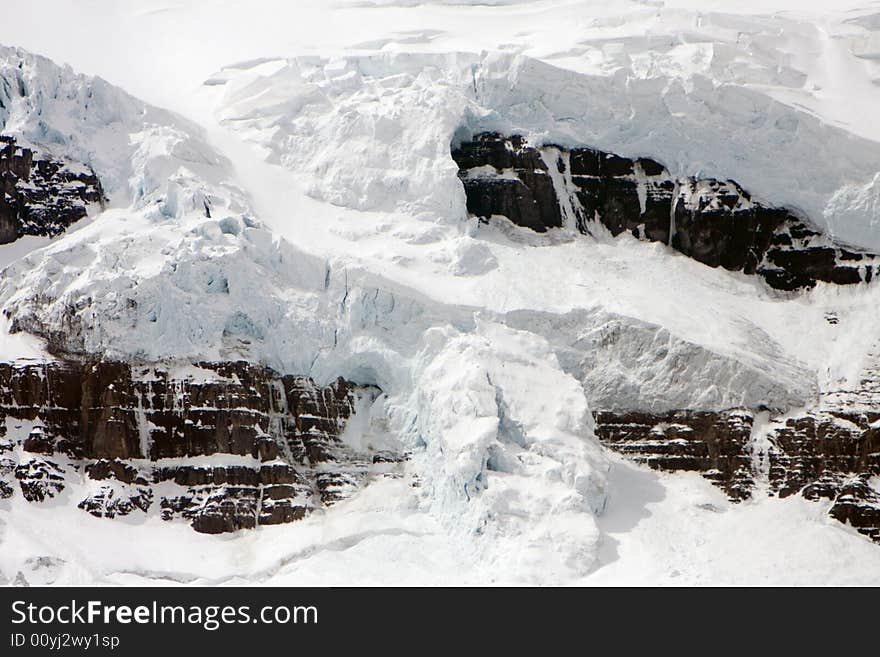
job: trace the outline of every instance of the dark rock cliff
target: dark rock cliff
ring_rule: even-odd
[[[659,470],[698,472],[723,489],[733,501],[740,501],[751,497],[755,482],[750,444],[753,416],[750,412],[736,411],[717,413],[701,411],[675,411],[660,413],[600,411],[596,413],[596,434],[604,444],[638,462]]]
[[[660,413],[599,411],[596,415],[596,434],[606,446],[652,468],[671,472],[696,471],[724,490],[732,501],[746,500],[755,493],[757,479],[765,480],[768,494],[782,498],[799,494],[808,499],[828,502],[831,516],[853,527],[880,543],[880,496],[871,484],[872,478],[880,477],[880,432],[876,427],[880,412],[818,412],[780,419],[769,418],[766,427],[757,426],[756,413],[742,408],[713,413],[684,410]]]
[[[388,474],[402,457],[396,454],[356,453],[338,438],[363,398],[369,403],[379,391],[340,379],[324,388],[305,377],[280,375],[268,369],[242,362],[202,363],[176,374],[164,367],[140,367],[113,361],[64,362],[44,364],[0,364],[0,496],[8,497],[18,492],[35,504],[60,495],[79,477],[87,484],[74,486],[80,508],[96,516],[109,518],[156,509],[163,519],[184,518],[199,532],[216,533],[298,520],[317,508],[347,498],[371,476]]]
[[[87,209],[90,204],[103,204],[105,200],[100,182],[92,170],[82,164],[36,155],[31,149],[19,147],[13,138],[0,135],[0,244],[9,243],[25,235],[44,236],[55,236],[67,229],[73,223],[87,216]]]
[[[562,226],[588,234],[604,226],[614,237],[626,231],[641,239],[660,242],[706,265],[762,276],[773,288],[788,290],[811,287],[818,281],[847,284],[871,281],[880,269],[880,259],[875,255],[837,245],[819,231],[784,208],[769,207],[755,200],[733,180],[674,178],[661,163],[645,158],[631,159],[589,148],[535,147],[518,135],[504,136],[494,133],[481,133],[455,147],[451,153],[459,168],[470,214],[480,217],[503,216],[516,224],[540,232]]]

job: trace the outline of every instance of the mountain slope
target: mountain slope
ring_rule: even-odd
[[[161,379],[180,392],[180,433],[167,433],[177,461],[153,453],[165,434],[139,417],[160,411],[155,401],[105,401],[99,407],[132,414],[141,452],[118,455],[82,432],[85,453],[61,451],[40,399],[25,418],[16,399],[3,408],[9,468],[64,468],[59,494],[39,504],[22,493],[35,476],[9,477],[13,494],[0,504],[4,578],[54,583],[171,581],[208,583],[497,582],[805,583],[820,565],[828,582],[866,583],[880,578],[880,551],[865,537],[835,520],[869,517],[871,491],[878,489],[873,462],[831,460],[850,453],[814,440],[834,428],[857,449],[873,440],[877,285],[818,283],[813,289],[778,292],[750,274],[710,268],[659,243],[563,226],[538,234],[497,216],[484,223],[471,215],[452,150],[480,131],[522,136],[537,146],[591,148],[659,161],[674,176],[733,179],[762,202],[791,208],[847,245],[873,249],[878,145],[865,126],[844,126],[827,110],[812,45],[847,46],[855,60],[870,52],[869,29],[826,13],[821,24],[841,36],[830,45],[802,14],[763,15],[624,3],[599,10],[572,1],[500,7],[303,6],[304,15],[343,21],[321,52],[308,54],[308,36],[291,45],[271,29],[219,53],[214,46],[181,61],[161,52],[149,66],[163,72],[158,83],[135,79],[148,60],[135,59],[128,74],[109,61],[104,69],[191,118],[154,108],[107,84],[17,49],[3,49],[1,133],[91,166],[111,198],[109,208],[50,240],[0,246],[3,357],[91,364],[95,358],[153,372],[132,382],[135,389]],[[239,468],[286,468],[311,480],[310,496],[343,493],[289,524],[239,532],[226,541],[193,533],[161,500],[177,499],[183,485],[206,495],[194,504],[211,518],[259,517],[260,508],[240,504]],[[279,453],[190,439],[199,412],[227,411],[206,390],[238,395],[241,378],[207,376],[205,362],[229,372],[271,367],[269,392],[260,392],[255,424]],[[284,377],[311,377],[314,392],[340,379],[369,392],[311,447]],[[169,26],[166,38],[190,42],[194,4],[79,7],[57,1],[58,12],[95,12],[94,21],[144,40],[148,26]],[[125,466],[105,464],[119,456],[141,473],[154,501],[120,519],[94,518],[75,506],[106,510],[109,491],[128,494]],[[364,44],[349,27],[359,16],[384,37]],[[11,41],[40,42],[24,14]],[[206,20],[227,27],[238,10],[224,5]],[[608,429],[633,412],[640,415],[624,438]],[[482,38],[515,42],[481,55]],[[490,19],[489,37],[477,37],[474,18]],[[759,536],[745,560],[740,535]],[[437,31],[406,29],[431,17]],[[783,569],[775,555],[793,553],[795,564]],[[89,48],[67,56],[96,64]],[[620,460],[603,442],[645,465]],[[284,9],[268,1],[262,19]],[[843,61],[854,77],[871,73]]]

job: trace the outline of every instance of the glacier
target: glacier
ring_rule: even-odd
[[[880,552],[867,538],[827,517],[825,506],[800,498],[754,498],[735,505],[697,473],[665,473],[635,465],[601,446],[592,412],[601,409],[719,412],[739,406],[795,414],[857,387],[876,350],[877,286],[824,284],[798,294],[781,294],[748,275],[713,269],[634,236],[582,235],[568,227],[537,235],[500,219],[484,223],[469,218],[451,147],[481,131],[521,134],[536,143],[600,148],[628,157],[654,157],[676,175],[733,178],[761,200],[801,212],[843,244],[880,250],[876,228],[880,138],[858,107],[880,93],[871,48],[874,22],[850,22],[850,13],[777,4],[774,13],[748,3],[614,2],[600,8],[581,2],[304,3],[296,9],[311,21],[335,21],[332,34],[274,28],[288,4],[265,0],[251,13],[226,2],[204,20],[195,2],[185,0],[167,11],[154,0],[119,5],[55,0],[51,19],[29,10],[0,31],[0,51],[0,132],[93,167],[109,197],[108,207],[59,236],[0,246],[0,354],[4,360],[54,361],[60,353],[185,368],[197,361],[247,361],[328,384],[339,377],[383,391],[344,439],[357,446],[372,442],[410,455],[401,477],[376,479],[351,498],[296,522],[216,538],[148,513],[119,522],[93,518],[58,501],[36,506],[15,497],[0,503],[0,580],[50,584],[653,583],[870,583],[880,581]],[[53,38],[74,15],[112,33],[106,43],[78,49]],[[59,66],[31,49],[113,82]],[[84,476],[70,485],[72,496],[92,485]],[[151,28],[163,28],[164,48],[151,42]],[[754,444],[765,438],[756,420]]]

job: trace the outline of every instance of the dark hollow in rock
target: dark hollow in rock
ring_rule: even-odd
[[[563,226],[588,234],[601,228],[616,236],[627,231],[639,239],[660,242],[704,264],[761,276],[775,289],[790,290],[813,287],[819,281],[837,284],[870,283],[880,268],[879,256],[835,245],[828,236],[784,208],[770,207],[755,200],[733,180],[675,178],[658,162],[645,158],[632,159],[589,148],[565,148],[553,145],[531,146],[519,135],[506,136],[489,132],[476,135],[451,150],[466,194],[468,212],[484,220],[498,214],[521,226],[540,232]]]

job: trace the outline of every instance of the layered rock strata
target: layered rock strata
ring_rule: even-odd
[[[789,417],[767,419],[745,408],[713,413],[682,410],[660,413],[602,411],[596,414],[596,434],[606,446],[652,468],[671,472],[696,471],[724,490],[732,501],[741,501],[754,495],[758,480],[764,483],[767,494],[783,498],[798,494],[810,500],[825,500],[829,505],[829,514],[880,543],[880,431],[877,427],[880,412],[812,412]]]
[[[183,370],[158,366],[138,366],[112,361],[0,364],[0,497],[19,494],[35,504],[66,495],[79,495],[75,505],[93,515],[108,518],[156,511],[164,520],[183,518],[199,532],[216,533],[294,521],[320,508],[348,498],[372,476],[389,474],[403,457],[395,453],[357,452],[339,438],[358,408],[369,404],[379,391],[341,379],[323,388],[306,377],[277,374],[269,369],[241,362],[201,363]]]

